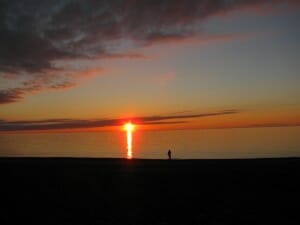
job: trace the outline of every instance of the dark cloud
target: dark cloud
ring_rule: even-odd
[[[238,125],[232,124],[234,125],[228,125],[209,128],[207,129],[224,129],[231,128],[229,129],[236,128],[265,128],[282,127],[296,127],[300,126],[300,122],[296,121],[292,122],[276,123],[267,123],[249,124]]]
[[[167,120],[178,119],[189,119],[202,117],[217,116],[230,114],[234,114],[240,112],[237,110],[225,110],[223,111],[210,113],[196,114],[178,115],[172,115],[156,116],[142,117],[138,117],[134,118],[134,122],[135,120],[138,124],[141,120],[141,123],[150,122],[154,122]],[[126,119],[129,120],[130,120],[130,118]]]
[[[44,77],[48,78],[39,80],[41,86],[48,82],[54,82],[66,73],[63,72],[71,68],[61,68],[55,63],[64,60],[111,58],[143,58],[139,54],[132,52],[135,47],[154,44],[158,42],[164,42],[180,40],[199,34],[199,28],[198,24],[208,17],[240,8],[251,6],[271,5],[275,3],[288,4],[299,2],[295,0],[255,0],[251,1],[239,0],[216,0],[212,1],[202,0],[104,0],[98,1],[94,0],[0,0],[0,76],[5,77],[7,72],[19,76],[29,76],[29,81],[33,77]],[[24,86],[19,89],[5,90],[0,92],[1,103],[17,102],[25,95]],[[124,40],[128,40],[132,43],[130,48],[123,44]]]
[[[54,47],[52,43],[48,40],[44,39],[36,34],[29,31],[25,32],[6,30],[2,29],[0,32],[0,47],[1,51],[0,56],[0,70],[4,72],[17,73],[24,71],[31,73],[44,73],[50,70],[55,70],[51,63],[53,60],[66,58],[71,56],[71,54],[62,51]]]
[[[300,125],[299,121],[297,124],[297,122],[295,123],[290,124],[292,123],[267,123],[255,124],[251,124],[246,127],[253,128],[259,128],[274,127],[289,127],[300,126]]]
[[[39,120],[35,121],[10,121],[0,120],[0,131],[25,131],[40,130],[63,129],[90,128],[112,126],[118,126],[122,125],[125,121],[133,121],[137,124],[150,124],[154,125],[163,124],[172,124],[187,123],[189,119],[205,117],[218,116],[222,116],[226,115],[239,113],[241,111],[235,110],[224,110],[224,111],[209,113],[196,114],[176,115],[154,116],[146,116],[130,118],[108,119],[86,120],[62,119]],[[187,119],[183,120],[178,121],[178,119]]]
[[[6,90],[0,91],[0,104],[4,104],[16,102],[23,98],[23,92],[21,90],[15,89],[10,89]]]
[[[161,122],[157,121],[159,122],[146,122],[142,124],[147,125],[163,125],[178,124],[183,124],[188,122],[186,121],[178,121],[164,122],[163,121]]]
[[[28,85],[22,88],[13,88],[6,90],[0,90],[0,104],[5,104],[17,102],[24,98],[24,96],[28,94],[29,93],[33,93],[40,90],[41,88],[41,86],[37,84],[31,84],[33,85]]]
[[[52,90],[57,90],[70,88],[74,86],[75,86],[75,84],[69,81],[62,81],[48,82],[50,83],[46,85],[48,86],[42,86],[42,82],[41,80],[37,80],[37,81],[32,80],[29,82],[23,82],[23,86],[18,88],[12,88],[5,90],[0,90],[0,104],[5,104],[14,103],[20,101],[26,96],[29,94],[32,94],[40,91],[45,89]]]
[[[63,81],[65,82],[58,82],[50,85],[49,88],[50,89],[58,90],[61,89],[66,89],[71,88],[75,86],[76,86],[76,84],[72,82],[68,81]]]

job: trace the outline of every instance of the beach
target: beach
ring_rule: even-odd
[[[299,207],[300,186],[298,181],[300,173],[300,158],[272,159],[222,160],[153,160],[131,159],[55,158],[1,158],[0,162],[2,198],[0,224],[139,224],[300,224],[297,215]]]

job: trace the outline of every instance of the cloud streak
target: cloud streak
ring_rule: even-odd
[[[236,114],[240,112],[239,110],[225,110],[223,111],[214,112],[210,113],[194,114],[176,115],[154,116],[145,116],[129,118],[107,119],[86,120],[64,119],[35,120],[31,121],[10,121],[0,120],[0,131],[24,131],[47,130],[74,129],[95,128],[100,127],[119,126],[123,124],[127,121],[134,121],[134,123],[142,125],[177,124],[184,123],[188,123],[188,119],[192,119],[205,117],[222,116]]]
[[[43,86],[43,84],[40,80],[36,82],[32,81],[33,82],[24,82],[22,87],[15,88],[11,88],[6,90],[0,90],[0,105],[2,104],[6,104],[18,102],[25,98],[25,96],[39,92],[46,89],[49,90],[61,90],[71,88],[75,86],[76,84],[72,82],[68,81],[62,81],[50,82],[47,86]]]
[[[74,73],[80,73],[71,67],[67,68],[59,65],[76,60],[97,60],[105,58],[115,59],[120,58],[141,59],[146,57],[134,51],[137,47],[155,45],[153,44],[176,42],[203,35],[199,28],[206,19],[213,16],[241,9],[268,6],[272,7],[274,3],[286,4],[296,4],[300,1],[292,0],[255,0],[251,1],[237,0],[218,0],[214,1],[200,0],[162,0],[158,1],[136,0],[103,0],[99,1],[89,0],[84,1],[76,0],[30,0],[24,1],[16,0],[0,1],[0,76],[6,78],[9,74],[13,74],[14,79],[21,77],[30,81],[38,78],[40,87],[37,91],[41,91],[48,88],[59,89],[75,85],[53,84],[62,81],[72,83],[78,82],[74,77]],[[19,86],[13,89],[0,90],[0,103],[5,104],[20,101],[28,94],[32,93],[27,86]],[[207,35],[203,38],[217,41],[224,40],[233,40],[234,37],[219,36],[215,37]],[[125,44],[130,41],[130,45]]]

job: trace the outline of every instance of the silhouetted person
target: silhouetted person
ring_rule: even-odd
[[[171,159],[171,150],[168,150],[168,157],[170,161]]]

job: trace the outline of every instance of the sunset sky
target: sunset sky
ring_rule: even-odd
[[[300,126],[300,5],[298,0],[255,0],[251,1],[237,0],[218,0],[214,1],[200,0],[162,0],[158,1],[134,0],[105,0],[99,1],[53,0],[49,1],[31,0],[5,0],[0,2],[0,132],[10,131],[89,130],[108,129],[125,121],[130,120],[147,129],[227,128],[240,127]]]

